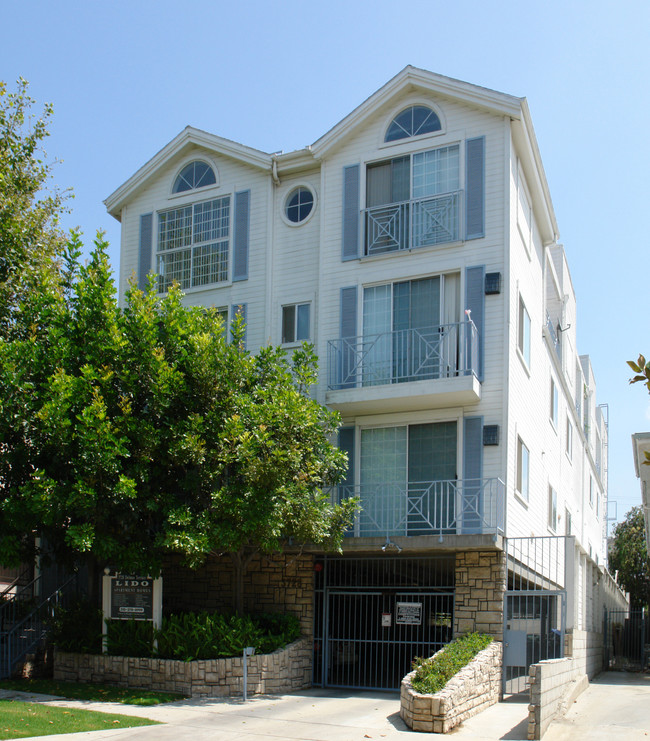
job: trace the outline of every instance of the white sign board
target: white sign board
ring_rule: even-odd
[[[422,603],[406,602],[396,602],[396,624],[403,625],[422,625]]]

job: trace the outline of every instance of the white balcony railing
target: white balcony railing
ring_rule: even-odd
[[[473,374],[478,377],[479,341],[477,329],[472,321],[427,328],[400,330],[373,335],[332,340],[328,342],[328,388],[332,390],[453,377]]]
[[[373,207],[365,209],[365,255],[373,255],[391,251],[404,250],[458,241],[460,237],[460,215],[462,190],[454,192],[396,203]]]
[[[505,523],[505,487],[503,481],[495,478],[422,482],[392,482],[356,485],[341,485],[332,490],[332,498],[335,503],[354,496],[360,499],[360,511],[348,535],[357,537],[484,534],[493,535],[503,534]]]

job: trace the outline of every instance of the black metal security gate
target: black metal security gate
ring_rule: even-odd
[[[413,659],[419,656],[429,656],[451,640],[453,627],[453,561],[449,559],[406,559],[386,557],[375,559],[325,559],[317,564],[314,660],[314,684],[331,687],[397,690],[403,676],[410,671]]]
[[[642,610],[629,610],[605,609],[603,633],[604,637],[604,667],[611,670],[642,671],[646,668],[650,659],[650,617]]]

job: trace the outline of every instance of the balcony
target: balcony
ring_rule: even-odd
[[[446,407],[479,402],[481,395],[481,386],[478,379],[479,361],[479,340],[476,326],[470,321],[423,329],[407,329],[366,336],[332,340],[328,344],[328,388],[326,400],[330,406],[351,413],[406,410],[427,407]]]
[[[502,480],[495,478],[423,482],[364,484],[357,486],[340,485],[332,493],[333,500],[337,502],[352,497],[359,497],[361,509],[347,536],[356,537],[437,536],[441,538],[451,535],[503,535],[505,523],[505,487]]]
[[[383,205],[365,209],[365,255],[370,256],[393,251],[403,250],[454,242],[460,240],[460,231],[461,191],[454,192],[391,204]]]

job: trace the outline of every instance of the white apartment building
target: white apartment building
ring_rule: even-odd
[[[306,149],[272,155],[188,126],[105,200],[107,209],[121,224],[120,293],[134,275],[142,286],[149,272],[157,273],[160,292],[178,280],[188,304],[218,306],[230,320],[239,311],[247,321],[247,348],[253,352],[270,342],[291,349],[304,340],[313,343],[321,362],[317,398],[342,414],[339,443],[350,456],[347,479],[332,496],[360,495],[363,508],[340,556],[312,555],[314,682],[331,686],[393,688],[414,657],[432,651],[460,631],[481,630],[505,639],[508,678],[521,676],[533,660],[562,655],[565,633],[598,633],[604,598],[593,586],[606,579],[607,415],[599,405],[589,356],[578,355],[575,296],[526,100],[408,66]]]

